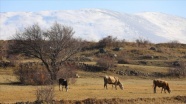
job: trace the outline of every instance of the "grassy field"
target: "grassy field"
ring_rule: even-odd
[[[82,56],[94,59],[90,62],[85,60],[79,62],[87,64],[96,65],[97,60],[101,58],[110,54],[116,54],[117,58],[114,59],[115,63],[122,59],[128,63],[114,65],[116,66],[111,70],[99,72],[86,72],[78,69],[78,73],[81,78],[78,78],[75,84],[69,85],[69,91],[67,92],[63,91],[59,91],[58,83],[54,84],[54,95],[55,93],[54,99],[55,101],[66,100],[66,101],[70,100],[74,100],[78,101],[81,100],[85,100],[89,98],[93,99],[97,99],[110,101],[114,104],[119,104],[108,99],[124,99],[124,102],[129,104],[134,103],[148,104],[150,103],[154,104],[155,103],[159,104],[164,103],[172,104],[179,103],[186,103],[186,79],[172,78],[169,76],[162,78],[168,81],[172,92],[170,94],[166,93],[167,94],[161,93],[161,88],[157,88],[157,92],[155,95],[153,92],[153,88],[152,79],[162,77],[160,76],[152,76],[156,73],[164,74],[169,72],[169,69],[175,67],[171,64],[176,61],[181,61],[186,62],[186,45],[182,45],[171,48],[169,45],[171,44],[148,44],[145,46],[139,46],[135,43],[126,42],[121,46],[123,49],[119,51],[112,50],[116,47],[106,47],[105,49],[108,53],[99,53],[99,48],[95,48],[95,44],[93,42],[89,50],[88,49],[77,54],[77,58]],[[21,85],[16,82],[18,82],[17,77],[13,74],[13,70],[10,66],[4,69],[0,66],[0,103],[6,103],[25,102],[29,101],[31,102],[36,101],[36,93],[37,89],[44,86]],[[116,91],[111,85],[108,85],[108,90],[104,89],[103,84],[103,76],[110,75],[118,76],[124,86],[124,90],[120,90],[119,87]],[[141,76],[121,75],[115,73],[118,71],[122,71],[128,69],[133,70],[144,73],[150,76]],[[37,62],[41,62],[33,58],[25,57],[21,56],[17,56],[18,58],[18,63]],[[151,50],[150,47],[155,47],[155,50]],[[182,102],[176,101],[182,98]],[[134,102],[138,100],[142,102]]]
[[[58,84],[54,85],[55,100],[59,101],[62,100],[81,100],[89,98],[103,99],[107,99],[118,98],[125,99],[146,98],[160,98],[164,97],[181,96],[186,96],[186,80],[182,79],[183,80],[173,79],[167,79],[170,85],[171,91],[172,91],[170,94],[166,93],[167,94],[162,93],[160,88],[157,89],[157,93],[155,94],[154,95],[152,85],[152,80],[150,79],[142,79],[130,78],[132,79],[127,78],[127,79],[120,77],[121,81],[122,82],[124,86],[124,90],[120,90],[118,86],[118,90],[112,89],[112,85],[108,85],[108,90],[104,89],[103,86],[103,79],[101,75],[99,78],[99,73],[97,73],[97,75],[90,77],[86,77],[78,78],[75,84],[71,85],[69,85],[69,91],[67,92],[63,91],[59,91]],[[22,102],[31,101],[35,101],[36,99],[36,92],[37,88],[39,88],[42,86],[28,86],[18,85],[9,83],[11,79],[12,82],[16,81],[16,77],[11,75],[1,75],[0,78],[0,103],[12,103],[19,102],[24,101]]]

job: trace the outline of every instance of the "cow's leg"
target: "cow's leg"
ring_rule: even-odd
[[[164,89],[164,87],[162,87],[161,94]]]
[[[117,84],[115,84],[115,88],[117,91]]]
[[[59,84],[59,92],[60,90],[60,82]]]
[[[68,91],[68,86],[65,86],[66,90],[67,93]]]
[[[156,93],[156,86],[154,86],[154,93]]]
[[[164,87],[164,93],[166,93],[166,87]]]
[[[106,90],[107,88],[107,81],[104,77],[104,90],[106,86]]]
[[[107,85],[108,84],[104,83],[104,90],[106,88],[107,90]]]

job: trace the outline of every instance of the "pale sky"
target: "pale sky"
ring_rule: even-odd
[[[72,10],[89,9],[96,8],[101,9],[105,9],[112,10],[125,13],[130,13],[149,12],[159,12],[173,15],[180,16],[186,18],[186,0],[0,0],[0,12],[24,12],[22,11],[31,12],[35,12],[49,10]]]

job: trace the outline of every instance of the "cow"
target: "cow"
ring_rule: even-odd
[[[153,81],[154,93],[156,93],[156,87],[159,86],[157,87],[162,87],[161,94],[164,89],[164,93],[166,93],[166,89],[169,93],[171,92],[168,82],[163,80],[158,79],[154,79]]]
[[[106,87],[107,90],[107,84],[112,84],[112,89],[114,84],[115,86],[116,91],[117,89],[117,85],[119,85],[120,89],[124,90],[123,89],[123,86],[121,82],[120,82],[118,77],[110,76],[105,76],[104,79],[104,89]]]
[[[60,85],[62,86],[62,90],[63,92],[63,87],[64,85],[67,93],[68,89],[68,81],[66,79],[60,78],[59,81],[59,91],[60,89]]]

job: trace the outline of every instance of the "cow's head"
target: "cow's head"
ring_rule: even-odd
[[[124,88],[121,82],[119,85],[120,89],[122,89],[123,91]]]
[[[166,88],[169,93],[171,92],[169,85],[167,83],[167,87]]]

